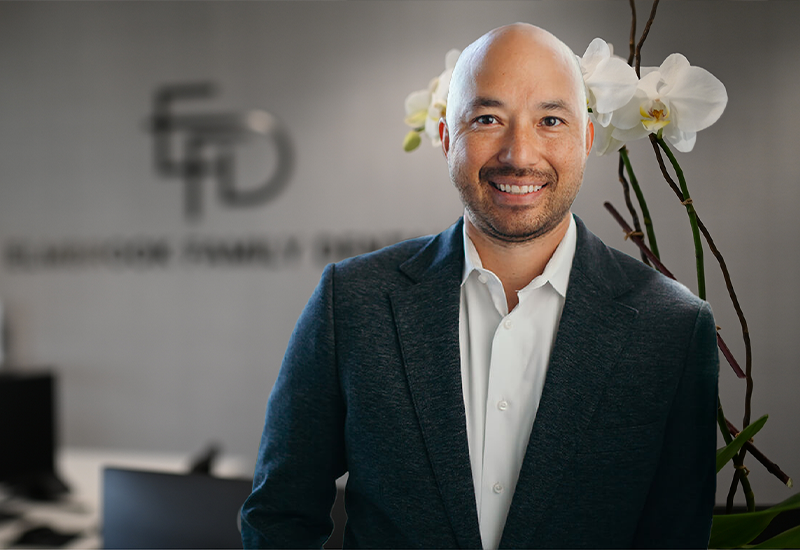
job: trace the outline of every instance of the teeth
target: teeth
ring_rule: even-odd
[[[523,185],[523,186],[504,184],[497,184],[497,186],[501,191],[512,194],[527,194],[535,192],[540,190],[544,185]]]

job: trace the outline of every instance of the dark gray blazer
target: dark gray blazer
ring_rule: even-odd
[[[459,355],[459,299],[463,263],[462,220],[440,235],[416,239],[327,267],[295,329],[269,401],[252,494],[244,505],[242,528],[245,547],[322,546],[332,529],[329,514],[335,494],[334,480],[348,470],[346,547],[383,548],[479,548],[481,544],[468,450]],[[718,364],[715,324],[708,304],[637,260],[606,246],[578,220],[577,246],[563,312],[540,403],[501,542],[501,547],[706,547],[715,495],[715,422]]]

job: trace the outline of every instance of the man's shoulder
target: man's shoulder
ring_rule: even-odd
[[[385,275],[389,273],[398,271],[399,266],[416,255],[435,239],[437,235],[427,235],[401,241],[378,250],[345,259],[334,264],[334,268],[338,275],[350,277]]]
[[[685,285],[660,273],[654,268],[645,264],[640,260],[612,247],[608,247],[615,259],[630,281],[633,295],[644,299],[653,300],[657,303],[680,305],[687,306],[695,310],[705,302],[697,296]]]
[[[396,280],[417,280],[431,269],[436,269],[446,265],[452,267],[455,260],[463,258],[463,243],[461,239],[461,220],[439,234],[423,236],[405,240],[375,251],[346,259],[332,265],[337,279],[359,282],[382,281],[387,283]]]
[[[662,274],[639,259],[606,244],[584,226],[583,238],[587,241],[583,244],[590,250],[585,259],[582,268],[586,271],[590,271],[601,278],[612,279],[606,282],[615,288],[619,298],[637,308],[658,309],[678,309],[696,311],[705,303],[683,284]]]

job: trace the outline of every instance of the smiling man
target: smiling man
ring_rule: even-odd
[[[336,479],[347,471],[345,546],[374,548],[503,547],[699,547],[707,545],[715,490],[715,416],[718,362],[715,325],[708,304],[640,262],[605,246],[570,212],[593,139],[580,72],[572,51],[550,34],[532,25],[515,24],[486,33],[463,52],[453,72],[446,119],[438,124],[451,178],[464,203],[465,217],[440,235],[413,240],[327,267],[295,329],[269,402],[252,494],[242,509],[244,547],[321,546],[329,535]]]

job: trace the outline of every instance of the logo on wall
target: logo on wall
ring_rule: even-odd
[[[208,180],[216,182],[218,199],[222,204],[233,207],[259,206],[275,198],[287,186],[293,166],[293,152],[287,131],[276,117],[264,110],[252,110],[235,113],[211,113],[179,114],[173,113],[173,102],[180,100],[211,98],[217,90],[211,82],[168,85],[159,88],[154,95],[153,113],[151,130],[154,136],[154,158],[157,172],[166,178],[181,178],[184,188],[184,213],[188,220],[199,220],[203,211],[203,183]],[[261,142],[275,149],[275,165],[269,175],[256,187],[239,188],[236,177],[236,147]],[[173,156],[176,143],[182,144],[182,153],[180,157]]]

